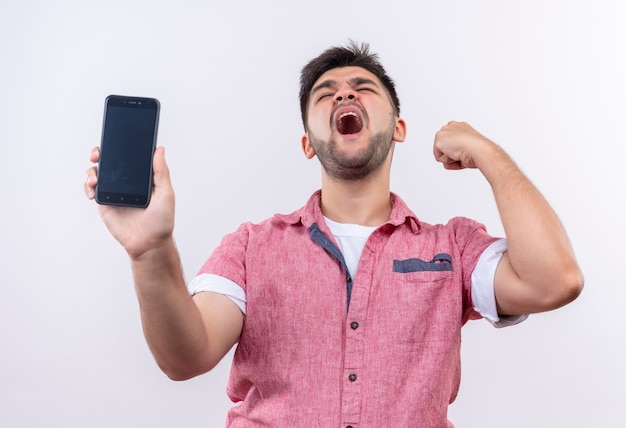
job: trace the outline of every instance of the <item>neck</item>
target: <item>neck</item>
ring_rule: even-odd
[[[321,208],[324,215],[331,220],[341,223],[357,224],[367,226],[378,226],[386,222],[389,218],[391,213],[390,186],[388,174],[383,179],[379,177],[354,182],[334,181],[323,173],[322,181]]]

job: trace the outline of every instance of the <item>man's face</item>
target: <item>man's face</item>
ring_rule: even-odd
[[[394,141],[403,141],[405,132],[405,124],[396,114],[388,93],[377,77],[363,68],[357,67],[342,67],[327,71],[314,83],[308,102],[307,132],[302,141],[304,152],[309,159],[316,155],[325,171],[331,178],[343,180],[357,180],[367,177],[376,172],[384,165],[389,165]]]

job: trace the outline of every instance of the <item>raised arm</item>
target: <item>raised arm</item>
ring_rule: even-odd
[[[502,315],[519,315],[552,310],[573,301],[581,292],[584,280],[566,233],[556,214],[544,198],[513,161],[500,147],[479,133],[466,123],[451,122],[436,133],[434,149],[435,157],[448,169],[478,168],[488,181],[492,189],[508,242],[508,249],[499,263],[495,278],[495,290],[498,312]]]
[[[145,337],[158,365],[173,380],[184,380],[205,372],[213,368],[237,341],[243,325],[243,315],[236,305],[226,297],[215,293],[200,293],[192,299],[186,289],[178,252],[173,240],[174,216],[174,193],[171,185],[163,148],[158,148],[154,156],[154,190],[150,204],[146,209],[99,205],[100,214],[106,226],[127,252],[130,258]],[[97,180],[96,167],[90,167],[87,172],[85,191],[88,198],[93,199]],[[97,162],[100,154],[97,148],[91,152],[90,161]]]

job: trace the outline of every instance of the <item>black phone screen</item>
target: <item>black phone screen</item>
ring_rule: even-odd
[[[152,161],[156,142],[160,105],[157,99],[120,96],[109,96],[106,100],[98,173],[98,180],[96,188],[96,202],[103,204],[144,207],[149,204],[150,196],[152,189]]]

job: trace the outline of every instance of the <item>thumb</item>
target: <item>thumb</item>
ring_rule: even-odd
[[[165,186],[169,187],[171,186],[170,179],[169,169],[166,163],[165,158],[165,147],[158,147],[155,151],[153,158],[154,186],[161,187]]]

